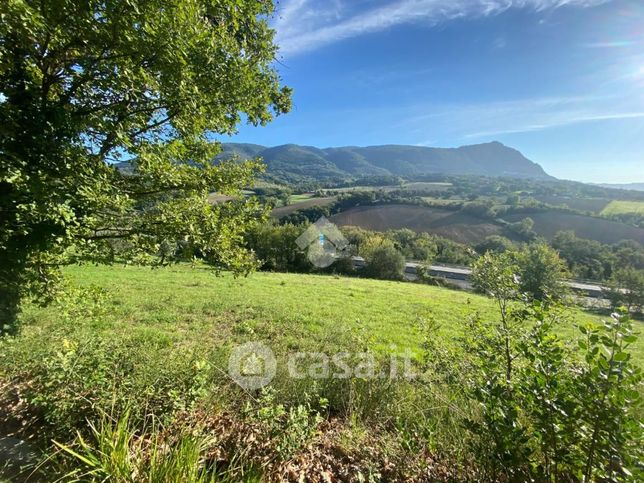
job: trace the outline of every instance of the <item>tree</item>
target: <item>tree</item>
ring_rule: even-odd
[[[538,300],[543,302],[562,299],[566,292],[566,286],[561,282],[566,271],[564,262],[559,258],[558,253],[544,242],[537,242],[523,247],[517,254],[517,272],[520,292],[531,300]]]
[[[517,234],[526,239],[531,240],[537,236],[534,230],[534,222],[532,218],[526,217],[519,221],[507,224],[507,229]]]
[[[625,268],[632,267],[637,269],[644,270],[644,247],[639,243],[633,240],[622,240],[616,245],[613,246],[616,258],[616,265],[620,268]]]
[[[394,242],[394,246],[407,258],[422,262],[427,265],[431,264],[436,256],[437,250],[436,244],[429,234],[425,233],[418,234],[409,229],[401,229],[397,230],[389,230],[385,235]]]
[[[588,240],[577,237],[574,231],[560,231],[555,234],[552,241],[552,245],[566,262],[569,270],[577,276],[582,278],[600,280],[610,275],[613,262],[613,258],[607,246],[593,240]]]
[[[475,247],[476,251],[481,254],[484,254],[490,251],[498,253],[502,253],[514,249],[514,245],[511,240],[505,237],[497,235],[492,235],[486,237],[482,242],[478,243]]]
[[[641,311],[644,306],[644,271],[638,270],[634,268],[624,268],[616,270],[611,278],[607,295],[613,307],[617,308],[623,305],[629,312],[634,311]]]
[[[136,261],[151,261],[163,240],[180,240],[215,265],[243,272],[253,268],[252,255],[242,248],[244,231],[258,216],[258,206],[250,200],[210,205],[206,199],[209,191],[227,194],[238,193],[260,169],[259,163],[234,160],[211,164],[220,147],[210,141],[214,134],[233,134],[242,117],[254,124],[264,124],[290,108],[290,89],[281,87],[278,75],[272,66],[277,50],[266,19],[273,11],[272,1],[182,0],[79,1],[75,0],[6,0],[0,3],[0,238],[0,331],[14,325],[21,301],[28,295],[50,295],[61,264],[84,260],[111,261],[118,257]],[[132,170],[117,170],[112,163],[127,160]]]
[[[360,254],[364,257],[366,265],[364,270],[366,275],[375,278],[394,280],[402,280],[405,267],[405,258],[395,247],[392,241],[383,237],[381,234],[372,234],[366,241],[361,248]]]
[[[299,225],[267,223],[252,229],[247,237],[248,246],[252,249],[264,270],[281,271],[307,272],[311,270],[312,266],[305,253],[297,249],[296,241],[302,234],[305,228]]]
[[[515,357],[512,352],[512,342],[514,331],[510,313],[510,303],[518,297],[518,283],[516,274],[518,267],[513,253],[509,252],[495,254],[490,251],[477,260],[473,267],[472,280],[474,287],[495,299],[499,309],[501,320],[499,333],[503,341],[504,349],[505,370],[506,382],[510,382],[512,374],[512,363]]]

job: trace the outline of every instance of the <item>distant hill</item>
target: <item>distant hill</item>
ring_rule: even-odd
[[[260,156],[267,165],[267,174],[281,176],[289,180],[307,179],[318,180],[331,180],[352,177],[379,176],[407,176],[433,174],[462,175],[475,175],[537,179],[554,179],[545,172],[541,166],[529,160],[518,151],[497,142],[473,145],[456,148],[436,148],[402,145],[382,145],[384,146],[320,148],[290,144],[273,147],[267,147],[251,144],[229,143],[223,144],[223,152],[217,157],[224,160],[234,154],[246,158]]]
[[[616,184],[594,183],[594,185],[606,188],[618,189],[627,190],[644,191],[644,183],[632,183]]]

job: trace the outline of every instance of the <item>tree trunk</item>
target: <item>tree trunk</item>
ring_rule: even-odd
[[[18,288],[13,286],[8,283],[3,283],[0,287],[0,336],[8,334],[13,334],[17,329],[17,321],[20,308],[20,294]]]

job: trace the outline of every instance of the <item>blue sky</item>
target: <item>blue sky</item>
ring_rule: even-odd
[[[293,143],[322,147],[348,145],[405,144],[450,147],[498,140],[519,150],[557,177],[592,182],[644,182],[644,0],[281,0],[272,21],[280,48],[278,68],[286,84],[294,88],[294,110],[265,127],[242,126],[234,141],[273,145]]]

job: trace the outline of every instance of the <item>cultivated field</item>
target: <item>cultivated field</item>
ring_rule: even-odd
[[[454,211],[411,205],[384,205],[378,206],[355,207],[333,216],[332,221],[342,226],[351,225],[377,231],[383,231],[394,229],[408,228],[417,232],[430,232],[463,243],[478,243],[487,236],[494,235],[508,235],[502,226],[466,213]]]
[[[406,183],[403,187],[404,190],[413,191],[443,191],[447,189],[452,186],[452,183],[446,182],[409,182],[411,183]]]
[[[384,186],[373,186],[354,186],[338,188],[330,188],[325,191],[340,193],[347,193],[357,191],[383,191],[387,192],[401,189],[401,187],[399,186],[388,185]]]
[[[273,217],[278,218],[288,215],[298,210],[314,207],[312,206],[328,206],[336,201],[336,197],[321,197],[319,198],[308,198],[289,205],[276,208],[271,213]]]
[[[489,235],[500,235],[516,239],[515,234],[501,225],[473,215],[446,209],[400,204],[365,206],[354,207],[333,216],[332,221],[342,226],[352,225],[375,231],[408,228],[417,232],[430,232],[462,243],[477,244]],[[628,239],[644,243],[644,229],[619,222],[600,218],[555,211],[520,214],[510,214],[503,217],[505,221],[516,222],[528,216],[535,221],[534,230],[538,235],[551,239],[558,231],[573,230],[580,237],[611,244]],[[335,197],[305,199],[287,206],[274,209],[271,215],[277,218],[283,217],[296,211],[314,206],[327,206],[335,201]],[[451,200],[437,200],[425,198],[433,203],[437,201],[447,206],[455,202]]]
[[[391,185],[373,186],[358,186],[339,188],[328,189],[327,191],[342,193],[346,192],[361,191],[384,191],[386,192],[399,190],[404,191],[443,191],[452,186],[452,183],[444,182],[411,182],[398,186]]]
[[[553,211],[551,212],[541,212],[525,214],[515,214],[504,216],[505,221],[515,222],[527,217],[531,218],[535,221],[534,228],[535,232],[549,240],[559,231],[566,230],[572,230],[580,237],[599,241],[603,243],[613,244],[623,240],[629,239],[644,243],[644,230],[624,223],[593,217]]]

